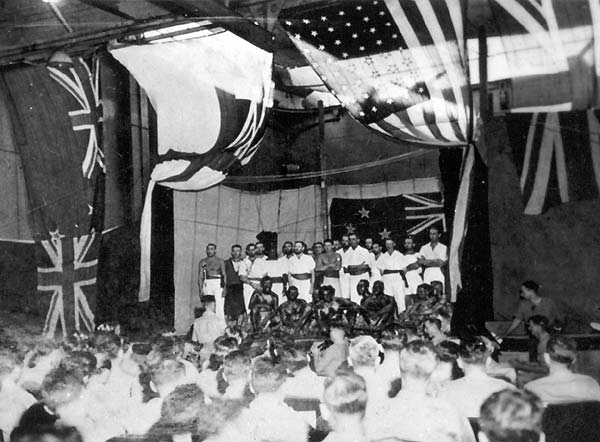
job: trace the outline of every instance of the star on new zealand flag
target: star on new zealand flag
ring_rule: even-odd
[[[408,235],[412,235],[419,247],[428,242],[428,228],[434,225],[445,231],[445,221],[443,207],[442,194],[438,193],[416,194],[407,194],[391,197],[371,199],[345,199],[333,198],[330,210],[330,216],[333,238],[339,239],[343,234],[356,233],[363,240],[368,237],[380,243],[390,238],[396,241],[398,249],[402,250],[403,239]]]

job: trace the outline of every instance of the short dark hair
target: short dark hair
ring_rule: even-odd
[[[323,243],[324,244],[329,243],[333,244],[333,240],[329,238],[328,238],[324,240]]]
[[[318,245],[323,245],[323,242],[318,241],[312,244],[314,245],[312,246],[313,248]]]
[[[429,323],[434,324],[437,328],[441,330],[441,326],[442,326],[441,322],[438,318],[434,317],[428,317],[425,321],[425,323]]]
[[[542,420],[544,409],[541,400],[534,394],[526,390],[506,389],[493,394],[485,400],[481,407],[479,422],[482,432],[486,435],[490,442],[538,442],[542,431]]]
[[[537,293],[539,289],[539,284],[532,280],[527,280],[522,283],[522,286],[529,290],[531,290]]]
[[[254,361],[251,378],[254,389],[257,393],[270,392],[274,392],[278,390],[285,381],[287,377],[287,372],[285,364],[274,364],[271,358],[267,357],[262,357]]]
[[[551,360],[561,364],[571,365],[575,362],[577,354],[577,346],[575,340],[560,336],[552,337],[547,344],[546,351],[549,355]]]
[[[201,297],[201,303],[204,304],[212,303],[216,303],[215,297],[212,295],[205,295]]]
[[[212,248],[213,246],[216,250],[217,246],[215,243],[208,243],[206,247],[207,247],[207,248],[212,246]]]
[[[405,345],[400,352],[400,369],[402,374],[413,378],[428,379],[433,372],[437,364],[435,351],[433,346],[431,343],[420,340],[414,340]]]
[[[535,325],[539,325],[540,326],[546,331],[549,325],[549,319],[546,317],[542,315],[533,315],[527,319],[527,323],[531,322]]]
[[[440,228],[434,225],[435,226],[431,226],[428,230],[430,232],[432,231],[430,230],[435,230],[439,233],[441,234],[442,232]]]
[[[256,248],[256,245],[260,244],[264,246],[264,243],[261,241],[256,241],[254,244]]]
[[[247,244],[245,249],[247,250],[251,248],[251,247],[255,247],[255,244],[254,243],[250,243],[248,244]]]
[[[350,234],[344,236],[347,236],[349,239],[351,236],[355,236],[358,240],[359,237],[358,234],[353,232],[354,233],[348,233]]]
[[[260,282],[262,283],[268,281],[272,281],[272,278],[270,276],[266,275],[262,277]]]
[[[372,245],[375,246],[373,245],[377,245],[381,247],[381,245],[380,241],[373,241]]]
[[[490,354],[490,352],[484,340],[481,337],[477,336],[466,339],[463,339],[460,344],[459,355],[462,361],[466,362],[467,364],[480,365],[484,365]]]
[[[293,245],[294,244],[290,241],[285,241],[282,245],[282,247],[286,245],[287,244],[291,245],[292,247]]]
[[[240,244],[235,244],[231,246],[231,250],[236,249],[234,248],[239,248],[241,251],[242,247]]]
[[[44,425],[39,425],[35,426],[19,426],[14,429],[10,436],[10,440],[16,442],[35,442],[44,441],[67,442],[83,442],[83,438],[80,432],[75,427]]]

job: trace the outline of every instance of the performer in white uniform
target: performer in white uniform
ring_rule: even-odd
[[[350,295],[351,291],[350,286],[349,275],[343,269],[339,273],[339,280],[341,289],[339,295],[340,296],[346,299],[350,299]],[[342,265],[343,267],[344,257],[346,253],[350,247],[348,235],[343,235],[340,242],[340,248],[335,251],[341,256],[342,260]]]
[[[280,259],[278,259],[274,255],[272,258],[266,261],[266,266],[267,274],[271,279],[272,283],[271,292],[278,295],[280,300],[284,293],[284,274],[287,275],[288,271],[288,264]],[[272,253],[276,255],[276,250]]]
[[[315,261],[312,257],[303,253],[304,246],[301,241],[296,241],[294,245],[294,256],[289,259],[288,264],[288,276],[289,286],[295,286],[298,290],[298,298],[306,301],[307,302],[312,302],[312,291],[314,280]]]
[[[359,239],[357,235],[353,233],[348,236],[350,244],[349,248],[342,257],[342,264],[344,271],[348,275],[350,290],[350,300],[360,304],[361,298],[356,289],[358,282],[362,279],[370,280],[370,271],[375,267],[374,256],[366,249],[359,245]]]
[[[446,280],[441,269],[447,264],[447,247],[439,242],[440,233],[438,228],[433,226],[429,230],[430,243],[422,246],[419,253],[421,256],[418,261],[419,264],[425,268],[423,275],[423,281],[429,284],[433,281],[440,281],[443,285]]]
[[[422,269],[418,263],[419,254],[415,252],[414,248],[415,246],[414,239],[410,236],[404,239],[404,248],[405,250],[404,255],[407,266],[405,275],[409,286],[406,290],[406,295],[415,295],[417,291],[418,286],[423,283],[421,275],[422,273]]]
[[[375,267],[371,269],[371,286],[377,281],[382,281],[382,275],[378,265],[378,262],[383,256],[382,248],[380,242],[372,242],[370,251],[373,255],[375,264]]]
[[[206,253],[207,257],[203,259],[199,262],[198,280],[200,297],[209,295],[215,297],[216,314],[219,319],[224,319],[224,303],[223,288],[226,284],[225,277],[225,271],[224,260],[216,256],[217,245],[211,243],[206,246]]]
[[[403,276],[406,267],[406,263],[404,255],[395,249],[395,242],[390,238],[385,241],[386,252],[382,254],[382,257],[377,261],[377,265],[381,271],[383,284],[386,290],[386,294],[393,296],[396,302],[398,313],[402,312],[406,309],[405,300],[406,282]]]
[[[244,283],[244,304],[247,310],[250,299],[255,290],[260,289],[260,281],[267,273],[266,259],[264,257],[260,258],[255,256],[255,244],[248,244],[246,247],[246,257],[243,262],[243,265],[240,265],[239,276]]]

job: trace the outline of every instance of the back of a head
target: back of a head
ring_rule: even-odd
[[[203,410],[204,406],[204,394],[198,385],[194,384],[185,384],[178,386],[169,394],[165,398],[162,404],[160,422],[165,426],[195,426],[196,421]]]
[[[459,352],[459,357],[464,364],[484,366],[490,354],[490,353],[485,341],[481,337],[477,336],[461,341]]]
[[[83,376],[88,376],[92,375],[97,367],[97,360],[95,356],[90,352],[86,351],[74,351],[64,356],[59,365],[67,370],[80,370]]]
[[[181,380],[184,376],[185,372],[185,368],[183,364],[175,360],[170,360],[168,359],[161,362],[155,366],[151,367],[150,374],[152,382],[158,387]]]
[[[565,337],[557,336],[550,339],[547,345],[546,349],[551,361],[562,365],[571,366],[575,361],[577,357],[577,349],[575,341]]]
[[[263,357],[254,361],[251,378],[252,386],[254,390],[257,394],[263,393],[276,392],[283,384],[287,378],[287,373],[285,365],[280,363],[274,364],[271,358]]]
[[[247,379],[247,376],[251,369],[251,358],[246,354],[239,351],[233,351],[225,356],[222,363],[223,373],[229,381],[237,379]]]
[[[511,389],[506,389],[493,394],[485,400],[481,407],[479,422],[481,430],[490,442],[539,442],[542,431],[543,404],[539,398],[531,392]]]
[[[368,335],[364,335],[355,338],[350,341],[349,348],[349,357],[353,367],[357,368],[364,367],[372,368],[378,365],[379,361],[379,355],[381,348],[375,339]]]
[[[296,348],[290,345],[277,349],[278,354],[281,356],[281,361],[286,367],[289,372],[293,373],[300,370],[308,365],[307,354],[306,350],[300,347]]]
[[[42,383],[42,393],[44,400],[53,405],[60,406],[73,400],[77,397],[77,393],[82,389],[84,384],[82,371],[78,368],[68,368],[60,366],[53,369],[47,374]]]
[[[109,359],[114,359],[117,357],[119,350],[121,346],[121,339],[116,333],[99,331],[95,335],[93,339],[93,345],[97,353],[106,354]]]
[[[11,434],[11,442],[83,442],[82,436],[76,428],[63,426],[58,427],[50,426],[45,427],[35,427],[31,428],[19,427],[15,428]]]
[[[406,344],[404,348],[400,352],[400,369],[403,377],[423,380],[427,380],[433,372],[437,364],[435,351],[433,347],[430,343],[420,340],[415,340]]]
[[[326,380],[324,386],[323,400],[327,407],[332,413],[352,415],[357,414],[364,415],[367,404],[367,395],[366,384],[363,378],[351,372],[338,373],[335,377]]]

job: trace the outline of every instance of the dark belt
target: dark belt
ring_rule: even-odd
[[[347,273],[352,276],[358,276],[369,272],[369,267],[367,266],[349,266],[347,269]]]
[[[279,283],[283,283],[284,282],[283,277],[271,277],[271,280],[273,284]]]
[[[221,279],[221,276],[219,275],[217,276],[207,276],[206,279]]]
[[[333,278],[339,278],[339,271],[335,270],[325,270],[323,273],[324,277]]]
[[[294,279],[301,280],[307,280],[311,278],[311,273],[303,273],[299,274],[291,274],[291,275]]]
[[[383,270],[383,275],[390,274],[400,274],[401,272],[401,270],[393,270],[385,269],[387,270]]]
[[[261,281],[262,279],[263,278],[249,277],[248,276],[248,280],[253,281]]]

